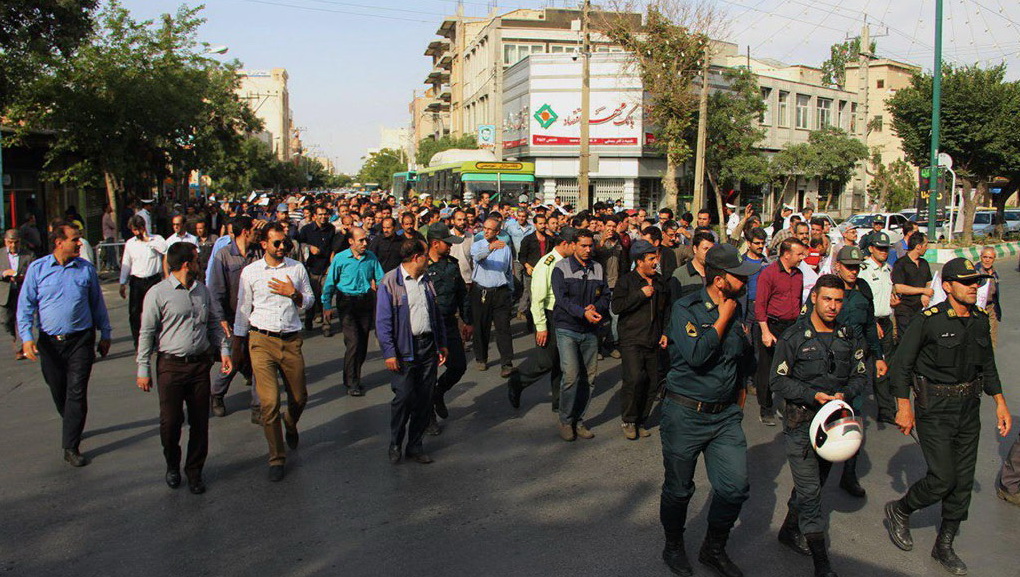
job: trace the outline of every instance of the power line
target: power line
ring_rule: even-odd
[[[276,6],[284,7],[302,10],[320,12],[350,15],[381,19],[431,24],[434,23],[433,21],[375,14],[371,14],[306,6],[276,2],[265,0],[244,0],[245,2]]]

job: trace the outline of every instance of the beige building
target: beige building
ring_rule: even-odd
[[[905,159],[900,138],[893,131],[891,125],[891,117],[884,103],[899,90],[910,86],[912,76],[922,70],[919,66],[888,59],[876,59],[869,62],[868,67],[861,67],[858,63],[848,64],[846,68],[846,90],[859,94],[866,133],[866,142],[870,149],[879,149],[883,164],[888,165],[897,160]]]
[[[257,117],[264,121],[264,133],[258,136],[269,144],[274,152],[280,160],[288,161],[292,160],[292,117],[289,104],[289,94],[287,85],[288,77],[287,71],[281,67],[267,71],[263,70],[239,70],[240,84],[237,90],[239,98],[246,101]]]

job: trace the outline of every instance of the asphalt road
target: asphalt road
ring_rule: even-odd
[[[357,399],[341,395],[342,337],[311,336],[305,343],[310,399],[300,423],[301,447],[289,457],[287,479],[274,485],[266,480],[266,444],[261,430],[247,420],[248,389],[237,379],[226,401],[232,413],[211,423],[211,446],[205,476],[209,491],[200,497],[164,485],[156,395],[137,390],[124,302],[108,284],[105,291],[116,331],[111,356],[95,365],[90,388],[87,435],[82,448],[93,464],[77,471],[61,461],[59,420],[37,364],[0,357],[0,572],[12,575],[136,576],[189,575],[563,575],[670,575],[660,558],[663,540],[657,513],[662,471],[659,435],[633,442],[624,439],[619,428],[619,361],[602,361],[588,420],[597,438],[566,444],[558,439],[544,381],[526,390],[520,411],[510,409],[498,370],[469,372],[449,396],[451,416],[442,435],[425,441],[436,463],[390,465],[387,459],[390,388],[374,337],[366,370],[367,396]],[[916,576],[945,574],[929,556],[939,514],[937,507],[913,515],[915,550],[905,554],[891,544],[882,525],[882,506],[924,473],[920,447],[894,429],[870,425],[861,471],[868,498],[857,501],[839,491],[836,474],[824,492],[834,566],[842,576]],[[748,438],[752,491],[730,540],[729,553],[749,576],[811,575],[811,562],[780,547],[775,539],[792,485],[779,429],[759,424],[753,399],[744,425]],[[1020,510],[995,498],[994,478],[1017,429],[1005,441],[995,437],[993,403],[987,399],[971,515],[956,544],[972,575],[1019,576]],[[1020,374],[1017,311],[1020,275],[1005,266],[1003,289],[1007,321],[1000,330],[999,366],[1014,414],[1020,412],[1020,399],[1011,376]],[[706,526],[705,505],[711,491],[702,466],[688,524],[688,550],[694,559]],[[515,340],[518,360],[529,354],[530,334]],[[711,574],[696,565],[696,575]]]

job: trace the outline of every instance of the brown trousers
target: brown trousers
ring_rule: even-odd
[[[307,401],[307,394],[305,374],[305,365],[302,353],[303,340],[298,335],[286,340],[252,331],[249,334],[249,350],[255,388],[260,402],[264,431],[269,447],[269,462],[270,466],[284,464],[286,457],[282,426],[286,426],[288,430],[294,430]],[[287,395],[287,410],[283,417],[283,425],[281,426],[279,381],[277,376],[278,372],[283,378],[283,382]]]

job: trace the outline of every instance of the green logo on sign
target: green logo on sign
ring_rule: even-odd
[[[558,118],[558,116],[548,104],[544,104],[535,112],[534,117],[539,123],[544,130],[550,127]]]

